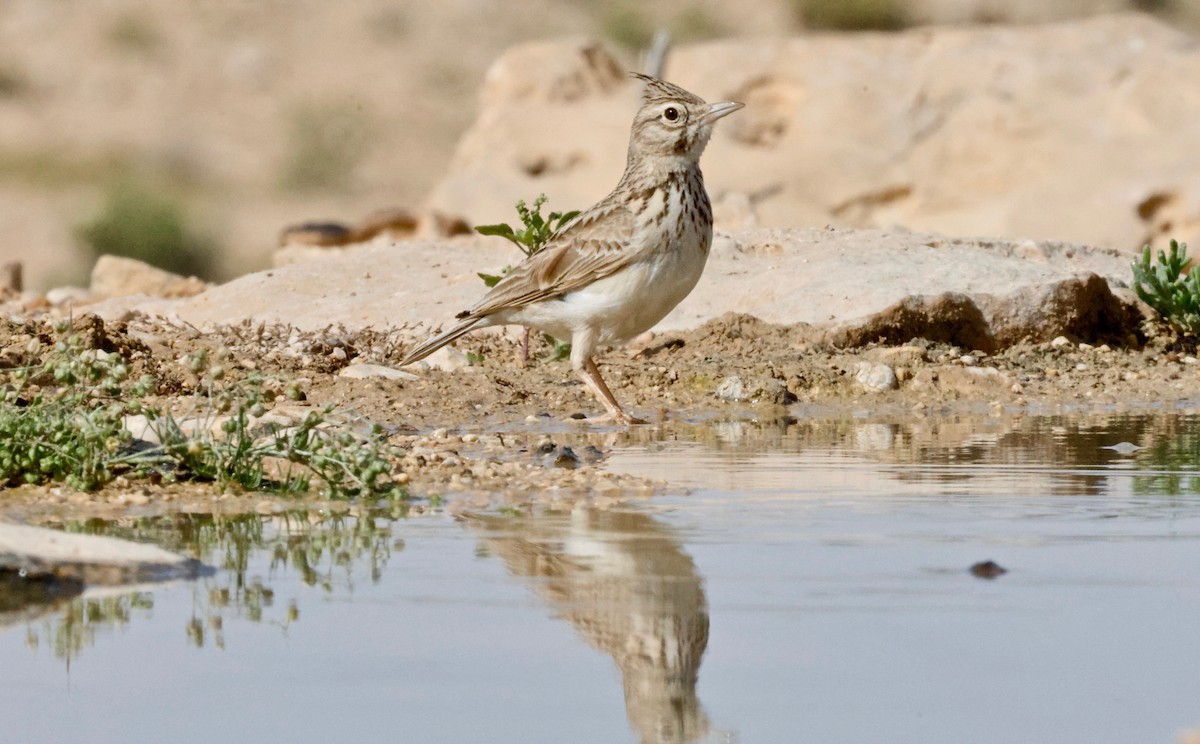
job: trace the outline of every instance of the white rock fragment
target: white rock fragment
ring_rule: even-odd
[[[339,376],[354,379],[361,379],[378,378],[394,380],[418,380],[419,376],[405,371],[382,365],[362,363],[364,364],[353,364],[344,368],[339,372]]]
[[[716,397],[720,399],[733,402],[745,400],[746,396],[745,386],[741,377],[735,374],[725,378],[717,387],[715,391]]]
[[[451,346],[445,346],[434,352],[424,359],[410,366],[427,369],[435,369],[448,372],[454,372],[470,366],[469,359],[465,353]]]
[[[899,385],[894,371],[890,366],[880,363],[860,362],[857,366],[855,377],[856,381],[868,392],[881,392],[896,389]]]

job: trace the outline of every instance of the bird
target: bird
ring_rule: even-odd
[[[571,342],[571,367],[608,412],[592,422],[625,425],[647,423],[626,413],[604,381],[593,356],[601,346],[628,341],[653,327],[690,293],[701,277],[712,242],[712,208],[698,163],[718,120],[744,107],[743,103],[732,101],[711,104],[676,85],[648,75],[630,73],[643,83],[642,100],[633,120],[624,173],[611,193],[561,226],[538,251],[513,268],[472,307],[455,316],[459,323],[408,351],[399,366],[415,363],[473,330],[498,325],[521,324]]]

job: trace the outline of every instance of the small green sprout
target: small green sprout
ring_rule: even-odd
[[[483,235],[493,235],[503,237],[516,245],[526,257],[530,257],[542,250],[552,237],[579,214],[579,210],[560,212],[550,212],[545,218],[541,214],[541,208],[547,201],[545,194],[540,194],[534,201],[531,210],[522,199],[516,203],[516,208],[524,229],[516,231],[507,223],[476,226],[475,230]],[[547,334],[542,334],[552,348],[545,361],[556,361],[569,357],[571,344],[562,342]],[[498,275],[479,272],[478,275],[488,288],[495,287],[511,269],[508,265]],[[529,332],[527,328],[523,338],[522,349],[522,360],[528,361]]]
[[[542,205],[546,203],[547,197],[542,193],[535,200],[531,210],[522,199],[516,203],[517,212],[524,226],[524,230],[516,231],[507,223],[476,226],[476,231],[483,235],[494,235],[506,238],[512,242],[528,257],[540,251],[554,234],[578,215],[578,210],[563,212],[552,212],[544,218],[540,213]]]

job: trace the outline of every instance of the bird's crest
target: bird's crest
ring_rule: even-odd
[[[705,101],[699,97],[671,83],[641,73],[631,72],[630,75],[644,82],[643,97],[643,105],[666,100],[680,101],[691,104],[704,105]]]

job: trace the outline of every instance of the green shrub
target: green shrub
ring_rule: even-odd
[[[1148,245],[1144,247],[1141,257],[1132,263],[1133,287],[1137,295],[1155,310],[1170,324],[1183,332],[1195,335],[1200,333],[1200,273],[1192,272],[1184,276],[1183,272],[1190,262],[1187,256],[1187,246],[1171,239],[1168,253],[1159,249],[1156,261],[1151,261],[1151,249]]]
[[[176,273],[212,278],[215,246],[210,239],[200,234],[188,224],[181,206],[176,201],[152,192],[149,188],[125,179],[110,189],[101,212],[93,219],[77,228],[78,237],[97,255],[107,254],[131,257]]]

